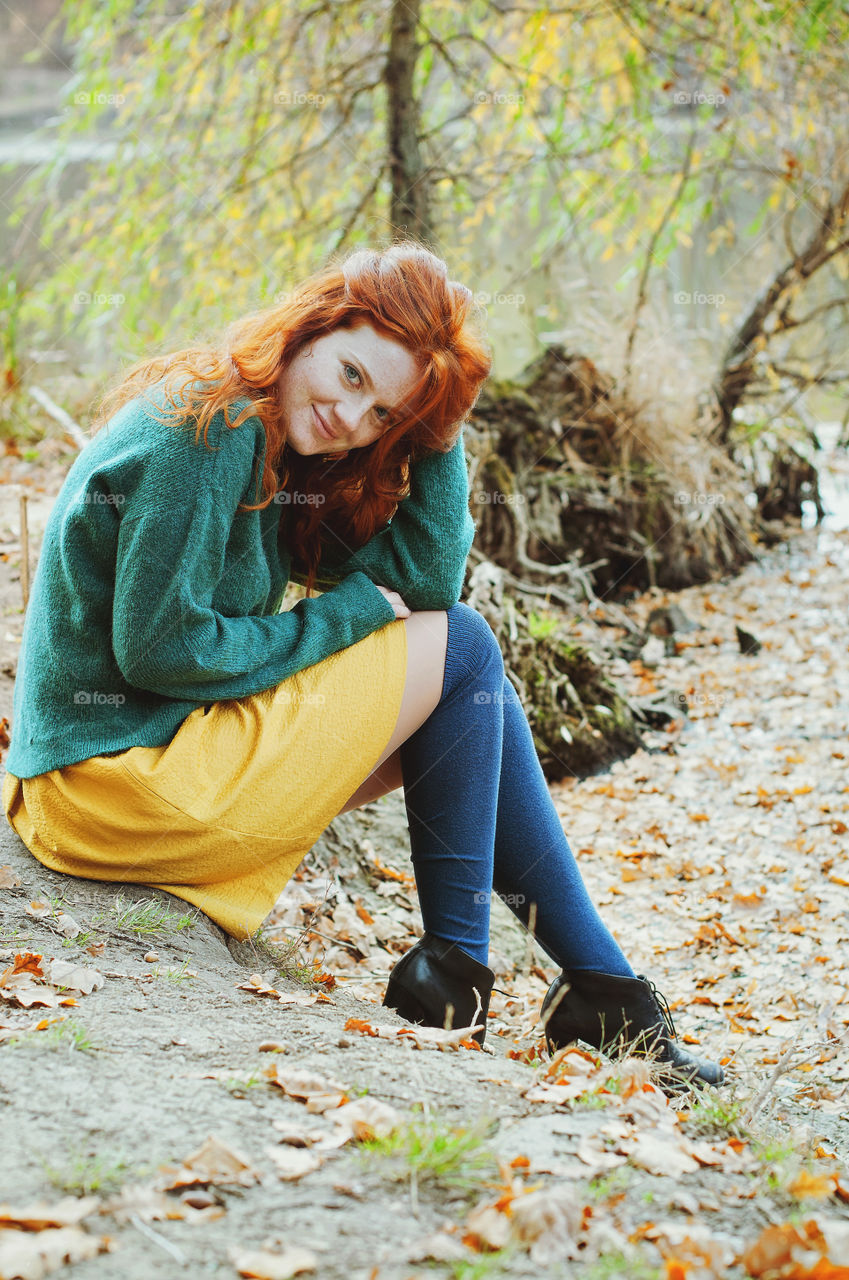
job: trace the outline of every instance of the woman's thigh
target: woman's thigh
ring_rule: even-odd
[[[441,698],[444,676],[448,629],[447,613],[443,611],[418,611],[405,620],[407,644],[407,674],[400,710],[394,731],[378,763],[340,812],[347,812],[402,786],[399,746],[433,713]]]

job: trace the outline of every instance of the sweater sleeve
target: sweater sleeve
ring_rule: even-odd
[[[240,697],[261,691],[351,645],[396,618],[393,608],[368,576],[357,570],[348,570],[335,587],[319,597],[298,601],[291,610],[266,615],[226,616],[211,605],[216,587],[222,578],[233,520],[251,471],[252,456],[232,431],[217,435],[222,447],[212,462],[206,453],[189,454],[204,445],[179,444],[185,460],[176,473],[173,460],[163,462],[161,453],[151,452],[142,482],[132,492],[118,530],[112,615],[112,647],[117,664],[127,683],[171,698],[201,701]]]
[[[458,602],[462,590],[466,561],[477,529],[469,511],[469,488],[462,431],[455,445],[446,453],[434,452],[415,462],[410,469],[410,494],[400,502],[391,521],[362,547],[345,558],[339,558],[344,548],[329,548],[321,563],[316,582],[320,588],[353,572],[363,572],[374,583],[398,592],[412,610],[445,609]]]
[[[323,596],[299,601],[288,611],[267,616],[226,617],[213,609],[210,603],[217,568],[222,564],[227,529],[214,492],[201,500],[182,528],[175,517],[148,516],[121,522],[113,616],[113,647],[117,664],[128,683],[172,698],[202,700],[242,697],[260,691],[354,643],[395,618],[394,609],[364,573],[352,572]],[[171,545],[181,548],[177,566],[162,551]]]

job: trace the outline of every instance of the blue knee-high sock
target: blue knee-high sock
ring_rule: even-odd
[[[491,890],[498,892],[527,927],[535,903],[534,935],[546,952],[564,968],[581,968],[633,977],[633,971],[590,900],[549,793],[525,714],[514,688],[504,674],[502,657],[493,633],[483,617],[462,603],[448,609],[448,644],[441,702],[425,723],[402,744],[400,755],[413,861],[425,929],[456,943],[482,963],[487,963]]]
[[[441,700],[429,718],[401,745],[400,756],[412,856],[424,929],[455,943],[480,963],[487,964],[496,813],[502,744],[501,700],[504,675],[503,660],[493,633],[483,617],[462,603],[448,609],[448,642]]]
[[[590,899],[553,802],[533,742],[531,729],[515,687],[505,674],[503,689],[503,743],[494,850],[494,888],[527,927],[533,910],[533,934],[545,951],[564,969],[584,969],[632,977],[634,972]]]

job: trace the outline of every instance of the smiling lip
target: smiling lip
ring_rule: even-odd
[[[338,438],[329,428],[313,405],[312,408],[317,422],[320,433],[328,439],[334,440]]]

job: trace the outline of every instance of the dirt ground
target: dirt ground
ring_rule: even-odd
[[[618,673],[635,694],[668,685],[686,692],[691,713],[606,774],[551,789],[596,901],[638,972],[648,973],[666,995],[684,1041],[725,1061],[729,1082],[722,1090],[666,1097],[643,1062],[612,1064],[577,1048],[549,1057],[540,1038],[538,1006],[555,971],[501,904],[495,904],[491,961],[497,976],[484,1052],[442,1032],[419,1033],[380,1005],[388,970],[420,929],[399,792],[357,814],[357,856],[327,832],[286,888],[259,941],[237,945],[176,899],[150,891],[64,879],[41,867],[4,823],[0,847],[0,1279],[69,1269],[80,1280],[138,1280],[154,1275],[362,1278],[525,1276],[672,1278],[849,1276],[849,955],[845,904],[849,878],[846,760],[849,713],[846,594],[849,533],[808,532],[769,553],[734,580],[633,603],[639,619],[662,599],[676,602],[697,625],[669,657],[649,651]],[[21,623],[16,485],[29,475],[31,537],[35,538],[67,462],[57,447],[43,463],[11,456],[0,508],[0,606],[4,611],[0,714],[11,716],[11,684]],[[758,654],[740,654],[737,624],[759,637]]]

